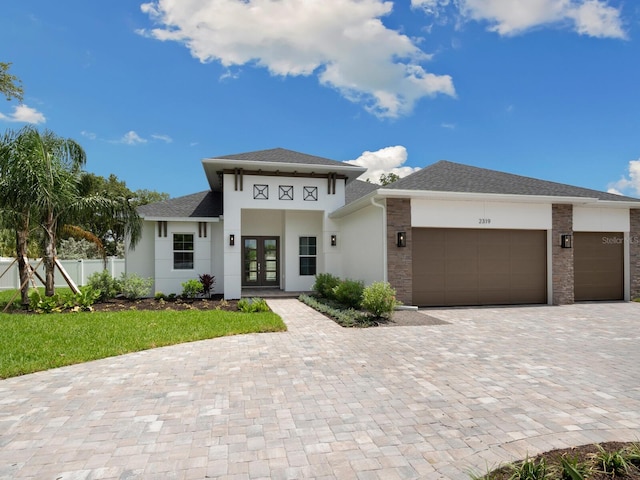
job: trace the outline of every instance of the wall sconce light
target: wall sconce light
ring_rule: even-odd
[[[229,244],[230,246],[234,246],[235,244],[235,236],[234,234],[230,234],[229,237]]]
[[[337,244],[337,236],[334,234],[333,233],[330,237],[330,243],[332,247],[335,247]]]
[[[397,247],[406,247],[406,232],[402,231],[397,233]]]
[[[568,234],[565,234],[561,235],[561,248],[572,248],[572,235]]]

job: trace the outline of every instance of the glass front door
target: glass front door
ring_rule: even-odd
[[[268,286],[279,287],[279,258],[278,237],[261,237],[242,237],[243,247],[243,286]]]

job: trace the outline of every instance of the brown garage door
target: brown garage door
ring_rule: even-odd
[[[622,300],[624,296],[623,264],[624,246],[624,238],[622,233],[614,232],[575,232],[574,237],[574,293],[575,301]]]
[[[547,303],[546,271],[546,231],[515,230],[434,229],[430,228],[413,228],[412,232],[413,256],[413,303],[423,306],[487,305]]]

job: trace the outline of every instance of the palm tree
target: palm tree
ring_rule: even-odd
[[[0,206],[36,222],[44,231],[45,294],[50,297],[55,293],[54,280],[54,271],[56,264],[56,244],[59,234],[65,226],[72,225],[89,211],[94,215],[107,215],[118,219],[124,224],[132,245],[136,244],[141,234],[141,220],[132,204],[124,197],[110,198],[98,194],[83,196],[80,189],[80,177],[87,157],[81,146],[72,139],[64,139],[47,130],[41,134],[36,128],[29,126],[9,136],[3,143],[8,145],[8,150],[11,154],[0,156],[0,186],[3,190],[0,194]],[[6,179],[3,173],[4,163],[8,164]]]

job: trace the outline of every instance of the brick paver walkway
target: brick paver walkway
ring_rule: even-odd
[[[428,314],[449,321],[449,325],[363,329],[343,329],[295,300],[275,299],[268,302],[286,320],[289,332],[221,338],[147,351],[0,381],[0,478],[76,479],[211,478],[468,479],[467,472],[555,448],[600,441],[640,439],[640,305],[627,303],[589,304],[559,307],[490,308],[429,310]]]

